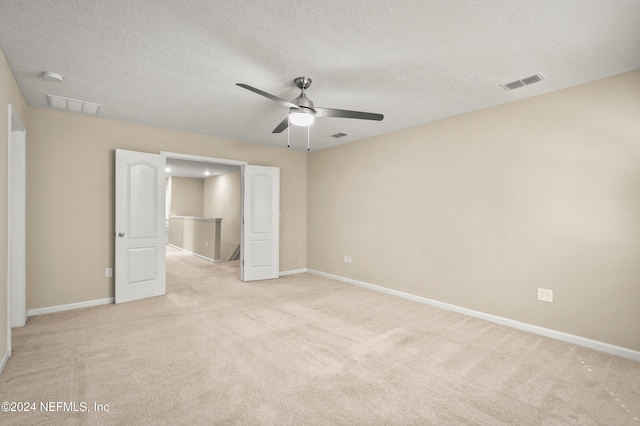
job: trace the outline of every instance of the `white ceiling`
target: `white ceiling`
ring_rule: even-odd
[[[291,101],[299,92],[292,80],[299,76],[310,76],[314,81],[307,93],[317,106],[383,113],[383,122],[334,118],[318,119],[311,129],[311,147],[315,150],[569,87],[640,68],[640,1],[541,0],[533,1],[507,0],[318,0],[306,2],[283,0],[180,1],[176,0],[135,1],[131,0],[0,0],[0,44],[29,105],[47,107],[47,93],[102,104],[99,116],[285,148],[288,132],[273,135],[271,131],[286,116],[287,108],[235,85],[242,82]],[[499,86],[540,72],[547,78],[539,83],[509,92]],[[294,127],[291,133],[292,149],[306,150],[306,130]],[[40,77],[44,70],[63,74],[63,83],[48,82]],[[340,131],[350,134],[337,140],[329,136]]]

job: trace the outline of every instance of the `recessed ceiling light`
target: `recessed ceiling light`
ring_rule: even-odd
[[[171,172],[171,168],[170,167],[166,167],[165,170],[165,172],[169,173]]]
[[[46,80],[54,82],[59,83],[63,81],[63,77],[61,74],[52,72],[42,72],[42,77]]]
[[[209,176],[210,174],[211,173],[207,170],[207,172],[206,170],[204,174],[206,175],[204,176]]]

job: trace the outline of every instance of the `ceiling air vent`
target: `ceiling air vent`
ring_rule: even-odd
[[[48,103],[50,107],[55,108],[93,115],[98,115],[101,105],[89,102],[71,99],[58,96],[51,95],[47,95],[48,99]]]
[[[539,82],[545,79],[542,74],[538,73],[538,74],[508,83],[501,85],[501,87],[508,91],[512,90]]]
[[[331,135],[331,137],[336,138],[336,139],[344,137],[349,135],[349,134],[344,132],[341,132]]]

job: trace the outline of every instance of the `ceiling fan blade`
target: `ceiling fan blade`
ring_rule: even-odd
[[[290,102],[276,96],[270,94],[248,85],[240,83],[237,83],[236,85],[263,96],[276,102],[284,106],[291,108],[297,108],[298,106]]]
[[[315,108],[317,118],[318,117],[333,117],[346,118],[361,119],[381,121],[385,117],[381,114],[365,112],[345,110],[319,107]]]
[[[288,127],[289,123],[289,118],[288,116],[271,132],[274,133],[280,133],[286,129]]]

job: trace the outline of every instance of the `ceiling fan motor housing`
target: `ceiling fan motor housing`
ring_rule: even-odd
[[[304,110],[314,110],[314,105],[312,101],[308,98],[304,92],[303,92],[296,98],[292,100],[292,103]]]
[[[290,111],[292,112],[297,111],[310,113],[315,114],[314,103],[306,96],[305,91],[311,84],[312,82],[311,78],[307,77],[298,77],[294,79],[294,82],[299,89],[301,89],[301,94],[290,102],[296,105],[301,108],[297,109],[291,108]]]

